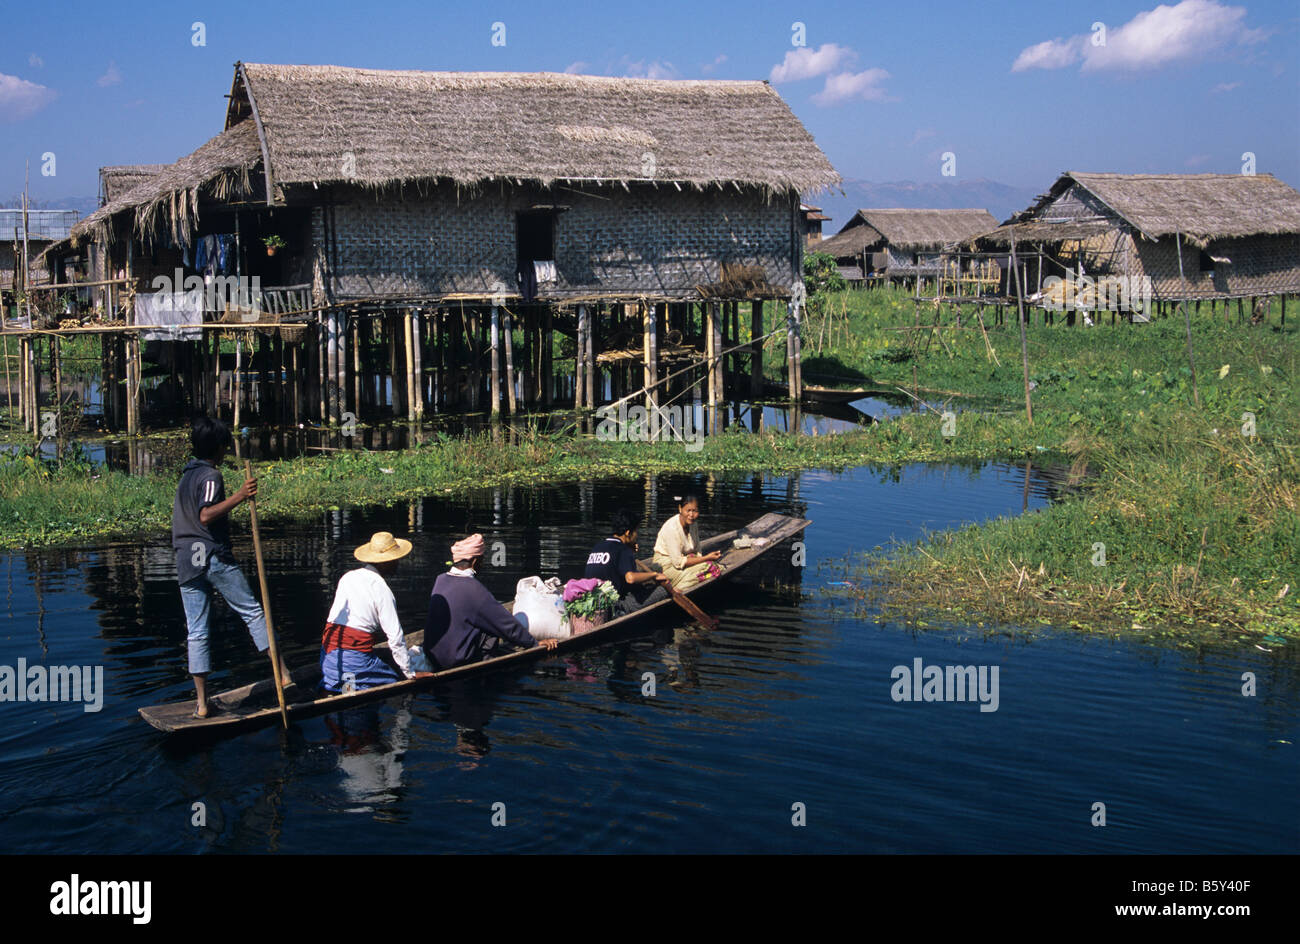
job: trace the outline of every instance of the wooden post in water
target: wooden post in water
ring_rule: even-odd
[[[598,378],[596,366],[597,345],[595,339],[598,332],[598,324],[601,308],[598,304],[590,314],[589,312],[586,337],[586,349],[584,360],[586,375],[586,385],[588,405],[589,409],[595,409],[599,401],[600,391],[597,386]]]
[[[750,387],[751,398],[760,398],[763,391],[762,361],[763,357],[763,342],[759,339],[764,335],[763,299],[751,300]]]
[[[233,399],[233,412],[232,423],[234,436],[238,437],[241,417],[241,384],[242,362],[242,334],[236,332],[235,341],[235,363],[232,383]]]
[[[314,354],[316,359],[313,374],[317,384],[319,407],[318,417],[321,424],[327,424],[329,419],[328,400],[327,358],[328,350],[328,328],[326,322],[326,315],[324,311],[319,311],[317,317],[317,325]]]
[[[540,335],[541,359],[540,375],[541,379],[542,405],[549,408],[553,405],[554,389],[553,360],[554,308],[548,304],[543,311]]]
[[[715,331],[718,319],[717,314],[718,302],[708,301],[704,307],[705,359],[705,374],[706,378],[705,401],[710,418],[718,400],[717,385],[717,373],[715,367],[715,359],[717,351],[717,343],[715,337]],[[711,430],[712,423],[706,419],[706,427]]]
[[[580,410],[586,407],[587,402],[585,360],[586,354],[586,337],[588,329],[588,319],[587,306],[580,304],[577,309],[577,319],[574,374],[575,378],[575,408]]]
[[[1022,352],[1024,388],[1027,418],[1032,426],[1032,407],[1029,374],[1029,365],[1027,351],[1027,340],[1023,299],[1021,287],[1020,271],[1016,265],[1015,240],[1014,231],[1011,235],[1011,265],[1015,281]]]
[[[786,359],[788,398],[793,401],[798,399],[797,378],[795,366],[794,343],[794,318],[795,304],[792,298],[787,304],[786,335]]]
[[[511,417],[517,416],[517,410],[513,348],[513,319],[509,309],[502,308],[502,337],[504,349],[504,377],[508,410]]]
[[[658,371],[657,328],[658,322],[658,309],[654,303],[642,303],[644,307],[643,318],[643,338],[644,356],[643,385],[646,389],[645,398],[645,405],[649,419],[649,431],[652,439],[657,439],[659,424],[657,387]]]
[[[490,317],[490,416],[496,420],[500,414],[501,381],[500,372],[500,311],[497,305],[491,305]]]

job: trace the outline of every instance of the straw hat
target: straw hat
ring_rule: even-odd
[[[412,548],[411,541],[395,538],[390,532],[378,532],[373,535],[368,543],[359,547],[355,550],[354,555],[358,560],[369,563],[377,563],[397,560],[408,554]]]

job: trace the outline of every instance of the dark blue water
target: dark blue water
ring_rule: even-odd
[[[507,598],[521,575],[576,572],[614,504],[634,504],[656,524],[672,512],[668,496],[688,486],[705,493],[703,531],[726,530],[772,510],[809,516],[804,568],[784,548],[753,578],[700,600],[721,622],[709,633],[671,615],[631,638],[488,678],[202,746],[168,744],[136,716],[138,706],[185,698],[184,625],[168,542],[11,554],[0,559],[5,604],[0,629],[0,666],[28,662],[103,665],[107,695],[98,714],[74,704],[0,703],[0,850],[37,852],[840,851],[898,852],[1295,852],[1300,838],[1295,782],[1300,679],[1294,645],[1266,652],[1236,641],[1184,650],[1041,629],[1030,635],[878,624],[826,592],[851,554],[934,528],[1040,508],[1056,494],[1052,476],[992,464],[979,469],[928,467],[740,479],[664,477],[547,489],[488,490],[458,503],[434,499],[390,508],[334,512],[306,522],[263,524],[277,621],[292,663],[313,659],[324,614],[353,548],[381,528],[412,537],[416,549],[393,583],[402,617],[416,628],[449,538],[469,525],[506,544],[506,563],[482,573],[491,590]],[[926,664],[998,666],[999,710],[982,713],[974,702],[894,702],[890,671],[919,657]],[[220,607],[211,684],[223,690],[264,674],[240,623]],[[1240,695],[1244,671],[1257,673],[1258,696]],[[248,573],[254,576],[246,531],[235,526]],[[1090,826],[1095,803],[1105,803],[1107,826]],[[195,802],[206,805],[206,826],[193,825]],[[642,695],[645,673],[656,679],[655,696]],[[791,825],[799,803],[808,825]],[[655,525],[643,527],[643,551]]]

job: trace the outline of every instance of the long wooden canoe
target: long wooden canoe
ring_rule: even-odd
[[[897,396],[897,391],[888,391],[877,388],[858,387],[850,389],[836,388],[810,384],[803,384],[801,402],[808,407],[830,407],[848,404],[865,397],[884,397]],[[774,398],[785,398],[788,394],[788,387],[783,384],[770,382],[765,385],[765,394]]]
[[[273,682],[268,679],[209,697],[217,710],[204,719],[193,718],[194,699],[138,709],[141,716],[153,727],[170,735],[223,735],[230,732],[276,723],[280,716]],[[423,678],[407,679],[350,693],[322,695],[318,687],[321,675],[318,663],[293,671],[294,686],[286,690],[288,716],[298,718],[344,709],[369,701],[382,699],[442,681],[509,668],[552,653],[539,646],[442,671]],[[683,590],[684,594],[693,594],[732,576],[761,556],[804,530],[811,521],[770,512],[740,529],[717,535],[701,541],[703,550],[722,549],[723,577]],[[665,598],[608,622],[589,632],[561,640],[553,653],[563,653],[611,638],[620,630],[633,626],[652,613],[677,609],[672,598]],[[743,533],[755,540],[749,548],[735,548],[732,541]],[[406,633],[408,645],[423,645],[423,630]]]

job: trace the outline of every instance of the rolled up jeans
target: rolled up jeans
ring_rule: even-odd
[[[229,606],[245,621],[258,652],[266,651],[268,643],[265,619],[261,605],[253,596],[246,579],[237,565],[211,558],[205,573],[179,585],[188,626],[187,649],[190,675],[207,674],[210,670],[208,638],[210,602],[213,589],[218,590]]]

